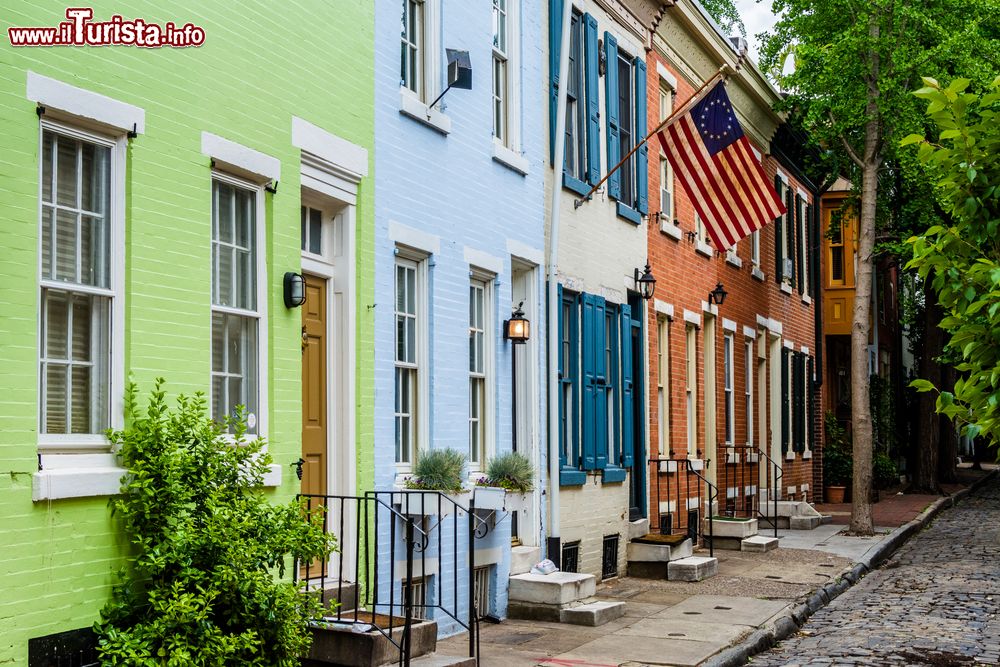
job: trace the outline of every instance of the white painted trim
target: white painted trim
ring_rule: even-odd
[[[811,305],[812,303],[812,299],[810,295],[808,294],[804,294],[801,298],[802,302],[807,305]]]
[[[810,353],[810,348],[807,346],[801,346],[800,349],[803,354],[809,355]]]
[[[802,484],[800,487],[800,491],[804,492],[808,492],[810,488],[810,484]]]
[[[701,322],[701,317],[699,313],[684,309],[683,314],[683,320],[688,323],[692,324],[696,326],[700,326]]]
[[[697,509],[699,505],[699,498],[689,498],[687,501],[687,510],[693,509]]]
[[[659,77],[665,82],[675,91],[677,91],[678,83],[676,78],[661,62],[657,61],[656,71]]]
[[[145,133],[144,118],[144,109],[112,98],[41,75],[27,70],[26,98],[43,106],[63,111],[78,117],[92,120],[123,132],[134,131],[140,134]]]
[[[529,172],[530,162],[519,153],[504,145],[495,139],[492,141],[492,159],[522,175],[527,175]]]
[[[263,477],[262,487],[280,487],[282,482],[283,475],[282,466],[279,464],[270,464]]]
[[[121,486],[121,479],[128,471],[118,466],[115,455],[108,453],[100,454],[42,454],[40,458],[41,470],[34,473],[32,481],[32,501],[82,497],[99,497],[119,494]]]
[[[258,177],[262,181],[276,181],[280,179],[281,164],[279,159],[211,133],[203,131],[201,135],[201,153],[216,160],[216,168],[226,171],[226,167],[234,168],[239,175],[250,175]]]
[[[757,335],[757,331],[752,327],[747,326],[743,326],[743,332],[745,337],[751,339],[756,339]]]
[[[367,149],[335,135],[297,116],[292,116],[292,145],[357,176],[356,181],[368,175],[368,153]]]
[[[660,231],[676,241],[680,241],[682,236],[682,232],[679,226],[673,224],[672,221],[661,221],[660,226]]]
[[[451,130],[451,118],[436,108],[429,107],[425,102],[421,100],[408,88],[402,87],[400,93],[399,112],[445,135],[449,134]]]
[[[706,301],[702,300],[701,303],[702,312],[710,314],[714,316],[718,316],[718,305],[714,304],[710,304]]]
[[[695,248],[696,252],[708,258],[712,258],[712,247],[707,242],[700,240],[697,240]]]
[[[741,258],[735,253],[735,248],[730,248],[726,253],[725,259],[726,263],[731,265],[737,268],[742,268],[743,263]]]
[[[794,461],[795,457],[795,452],[791,450],[789,450],[786,454],[785,459],[789,461]]]
[[[778,169],[776,173],[776,174],[785,185],[786,186],[787,186],[789,182],[789,178],[788,177],[782,170]]]
[[[756,279],[761,281],[765,280],[765,275],[758,266],[754,266],[751,273],[752,277]]]
[[[786,489],[787,494],[792,495],[793,495],[797,492],[797,487],[793,485],[794,486],[788,486]]]
[[[503,273],[504,260],[487,253],[465,245],[463,249],[463,260],[472,267],[483,269],[492,273],[495,277]]]
[[[789,295],[792,293],[792,289],[791,285],[787,282],[782,282],[780,286],[780,291],[784,293]]]
[[[405,225],[391,220],[388,227],[388,236],[390,240],[399,245],[407,246],[431,255],[440,253],[440,238],[436,235],[431,234]]]
[[[540,266],[544,264],[544,251],[530,246],[514,239],[507,239],[506,244],[507,252],[511,255],[527,261],[535,265]]]
[[[676,501],[659,501],[659,509],[661,513],[663,512],[672,513],[675,511],[676,505]]]
[[[696,471],[704,469],[704,460],[702,459],[690,458],[689,456],[689,460],[691,465],[691,469]]]
[[[783,341],[783,346],[786,348],[793,350],[795,346],[793,342],[787,339]]]
[[[726,318],[722,318],[722,326],[723,330],[727,331],[736,332],[737,330],[737,325],[735,321]]]
[[[810,460],[813,458],[813,454],[811,450],[812,449],[806,449],[803,453],[802,457],[804,461],[805,460]]]
[[[756,317],[756,321],[759,326],[766,328],[768,327],[768,318],[758,314]]]
[[[673,319],[674,315],[674,308],[673,304],[667,303],[661,300],[654,298],[654,308],[655,312],[665,315],[669,319]]]

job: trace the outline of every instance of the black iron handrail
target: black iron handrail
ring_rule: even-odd
[[[718,500],[718,488],[696,470],[694,469],[693,462],[689,459],[684,459],[686,466],[688,475],[694,475],[705,484],[708,497],[708,509],[707,514],[709,530],[708,533],[708,540],[710,556],[714,556],[714,526],[713,517],[714,513],[713,509],[716,505]],[[702,541],[704,545],[704,529],[702,526]],[[705,464],[706,468],[711,462],[706,459]]]
[[[656,490],[656,502],[657,530],[662,534],[680,534],[686,531],[694,543],[701,539],[702,544],[708,543],[710,554],[714,556],[714,547],[712,543],[714,535],[713,510],[718,498],[718,488],[694,468],[694,461],[686,459],[656,457],[648,460]],[[697,497],[698,514],[693,526],[687,511],[691,497]],[[675,503],[674,512],[660,512],[660,504],[664,497],[662,493],[664,483],[666,487],[666,499],[669,505],[672,499]],[[704,509],[704,499],[706,495],[708,499],[708,535],[706,539],[701,513]],[[683,483],[672,474],[680,471],[682,467],[685,473]],[[693,495],[691,491],[692,474],[695,478]],[[705,461],[705,466],[709,465],[711,461]],[[685,510],[681,511],[682,504]]]
[[[777,504],[780,493],[780,481],[783,475],[782,467],[770,457],[763,449],[751,444],[726,446],[727,452],[736,455],[736,460],[731,463],[727,461],[722,470],[722,475],[727,493],[727,501],[724,513],[729,516],[742,516],[746,518],[758,518],[767,519],[768,516],[761,507],[760,496],[760,465],[762,460],[767,463],[764,481],[771,497],[763,499],[765,503],[772,503],[773,514],[771,518],[775,537],[778,537],[777,514]],[[748,475],[756,482],[752,485],[757,491],[752,494],[738,495],[730,506],[728,496],[730,484],[734,477],[740,489],[745,489]],[[757,455],[757,461],[749,462],[749,455]]]

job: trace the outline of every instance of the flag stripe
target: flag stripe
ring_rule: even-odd
[[[689,129],[688,124],[693,123],[689,115],[669,127],[670,133],[680,150],[676,152],[687,165],[694,189],[700,191],[701,197],[695,196],[695,203],[704,224],[717,248],[727,247],[735,241],[726,234],[724,243],[720,243],[723,239],[719,231],[723,224],[723,214],[718,205],[722,199],[714,192],[713,187],[715,180],[705,164],[698,159],[698,151],[696,145],[690,145],[685,130]],[[702,206],[706,209],[707,215],[701,211]]]
[[[709,229],[707,222],[715,216],[709,209],[704,206],[705,202],[709,201],[708,193],[701,190],[699,186],[704,181],[694,170],[693,166],[686,160],[686,150],[677,142],[678,137],[672,125],[668,129],[668,133],[663,140],[668,147],[667,155],[673,166],[677,175],[691,196],[692,203],[707,229]]]
[[[776,196],[767,197],[769,186],[766,175],[761,165],[756,160],[752,153],[749,143],[745,137],[737,142],[735,155],[739,156],[746,167],[748,174],[757,174],[758,180],[747,179],[745,183],[748,189],[752,191],[765,208],[762,212],[764,218],[764,224],[778,215],[775,211],[773,206]],[[768,199],[772,201],[768,207]]]
[[[765,212],[762,208],[762,203],[757,197],[753,196],[753,189],[748,187],[744,180],[739,178],[740,169],[739,163],[734,160],[732,155],[729,151],[725,151],[720,156],[727,166],[726,173],[731,179],[730,183],[735,201],[739,202],[744,215],[744,225],[746,234],[752,233],[756,227],[754,221],[764,217]],[[739,196],[745,192],[750,196]]]
[[[714,219],[705,221],[708,228],[716,242],[716,247],[720,249],[727,248],[734,244],[742,235],[738,228],[734,224],[738,218],[730,204],[731,198],[726,196],[719,190],[721,177],[717,164],[709,154],[703,143],[694,138],[697,134],[697,129],[693,127],[693,121],[689,116],[678,123],[682,128],[687,144],[696,161],[702,166],[704,172],[708,177],[700,186],[707,189],[710,194],[709,203],[718,202],[724,210]],[[725,243],[718,243],[721,237],[725,237]]]

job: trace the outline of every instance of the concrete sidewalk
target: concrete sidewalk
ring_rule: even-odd
[[[696,666],[771,624],[790,621],[785,616],[819,590],[859,562],[869,562],[886,540],[900,541],[906,523],[917,517],[927,507],[924,498],[895,502],[890,525],[879,527],[873,537],[844,536],[845,525],[823,525],[811,531],[779,530],[780,548],[763,554],[718,550],[719,575],[698,583],[640,579],[624,577],[598,585],[597,598],[625,601],[626,616],[596,628],[554,623],[514,620],[481,625],[481,664],[485,667],[608,667],[652,665]],[[461,636],[438,642],[439,654],[468,655],[468,637]]]

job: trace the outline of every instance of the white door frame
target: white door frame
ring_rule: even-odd
[[[522,521],[519,525],[519,537],[525,546],[539,546],[539,512],[541,505],[541,485],[539,434],[541,429],[539,403],[539,339],[537,325],[526,343],[518,346],[511,345],[511,364],[516,363],[513,357],[516,346],[525,349],[515,352],[524,359],[524,377],[518,376],[519,390],[522,386],[528,392],[522,405],[528,406],[527,414],[518,413],[518,421],[529,426],[529,442],[520,444],[520,451],[528,456],[537,472],[530,509],[522,513]],[[523,298],[525,303],[524,314],[531,322],[538,323],[542,321],[538,290],[539,265],[511,257],[511,301],[514,306]],[[518,428],[518,424],[512,424],[512,428]],[[520,274],[515,277],[515,270]]]

